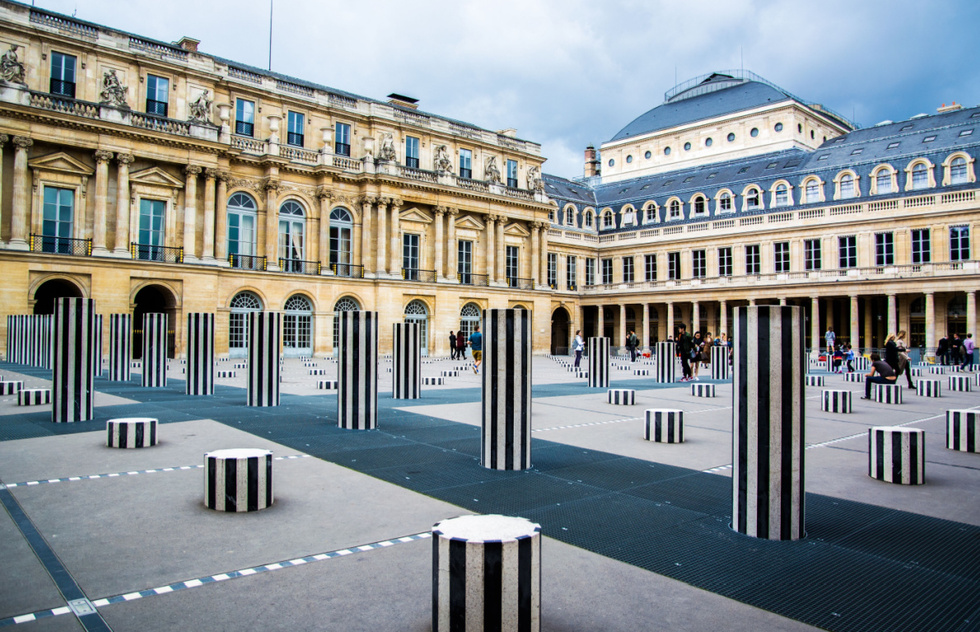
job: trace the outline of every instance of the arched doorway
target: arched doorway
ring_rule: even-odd
[[[468,340],[469,336],[475,331],[481,320],[481,311],[478,305],[474,303],[468,303],[461,308],[460,317],[460,321],[459,330],[464,334],[464,339]],[[464,357],[466,352],[464,346]]]
[[[424,302],[416,299],[410,302],[405,309],[405,322],[418,324],[420,329],[420,338],[421,356],[428,356],[428,310]]]
[[[257,295],[249,291],[241,291],[233,297],[230,303],[229,333],[228,337],[229,343],[229,357],[243,357],[247,356],[248,334],[248,316],[250,312],[262,311],[263,307],[261,300]]]
[[[54,312],[54,306],[57,298],[72,297],[80,298],[83,296],[81,291],[73,282],[63,279],[51,279],[41,284],[35,292],[33,313],[36,315],[52,315]]]
[[[176,301],[174,296],[167,288],[157,285],[148,285],[137,292],[134,301],[135,305],[133,315],[133,359],[142,358],[143,315],[149,313],[164,313],[168,315],[167,332],[167,358],[174,358],[177,322]]]
[[[288,298],[284,306],[283,327],[283,343],[284,355],[292,357],[301,356],[312,356],[312,329],[313,307],[309,299],[302,295],[296,294]]]
[[[357,301],[350,297],[342,297],[336,303],[334,307],[333,330],[333,353],[335,357],[339,354],[339,312],[348,311],[359,311],[361,308]]]
[[[552,313],[551,326],[551,338],[550,351],[551,355],[567,355],[569,351],[569,346],[570,336],[569,327],[570,317],[568,311],[563,307],[559,307]]]

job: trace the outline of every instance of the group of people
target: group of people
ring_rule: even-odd
[[[709,369],[712,361],[712,348],[716,346],[729,349],[726,360],[731,364],[731,354],[732,348],[731,341],[725,333],[721,333],[720,337],[713,337],[711,332],[703,333],[699,331],[689,334],[685,324],[680,324],[678,328],[677,351],[682,363],[682,376],[680,382],[699,381],[699,373],[702,368]]]
[[[474,332],[467,338],[464,331],[460,330],[454,334],[451,330],[449,333],[449,343],[451,354],[451,359],[456,360],[466,360],[466,347],[469,346],[471,350],[474,363],[471,368],[475,374],[479,374],[480,365],[482,364],[482,334],[480,331],[480,327],[477,323],[474,328]]]
[[[863,399],[870,399],[872,384],[878,383],[885,384],[894,384],[904,372],[908,388],[915,388],[911,374],[911,365],[905,340],[907,334],[905,330],[890,334],[886,338],[884,361],[878,353],[872,353],[870,357],[872,364],[870,372],[866,375],[865,384],[865,394]]]
[[[964,369],[973,370],[973,354],[975,347],[972,337],[972,333],[967,333],[962,339],[957,333],[952,333],[949,337],[945,336],[939,340],[936,352],[936,356],[942,365],[959,365]]]
[[[856,356],[850,344],[846,343],[835,344],[828,352],[831,359],[831,368],[832,372],[837,374],[850,373],[854,372],[853,362]]]

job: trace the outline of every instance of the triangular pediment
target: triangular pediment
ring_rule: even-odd
[[[523,225],[516,223],[511,223],[505,227],[504,231],[505,235],[524,237],[530,236],[530,233],[525,229]]]
[[[95,172],[93,168],[64,152],[57,152],[44,156],[35,158],[29,161],[28,165],[30,169],[34,169],[79,175],[91,175]]]
[[[466,215],[456,221],[456,229],[462,229],[483,230],[485,225],[471,215]]]
[[[171,175],[159,167],[151,167],[130,174],[130,183],[154,186],[160,186],[174,188],[183,188],[184,184],[181,180]]]
[[[399,217],[402,222],[432,223],[433,219],[432,215],[416,207],[413,207],[400,212]]]

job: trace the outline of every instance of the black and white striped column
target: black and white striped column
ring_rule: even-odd
[[[925,448],[925,433],[922,429],[903,427],[885,427],[869,428],[869,476],[875,479],[893,483],[911,485],[924,484]]]
[[[128,314],[110,314],[110,347],[109,351],[108,376],[108,381],[129,381],[131,376],[132,334],[132,316]]]
[[[393,323],[393,366],[392,395],[393,399],[415,399],[420,398],[421,373],[421,330],[417,323],[403,323]]]
[[[281,314],[273,312],[252,312],[248,314],[249,319],[247,406],[265,407],[280,406],[280,385],[281,365],[280,360]]]
[[[915,386],[917,395],[925,397],[937,398],[941,397],[941,381],[938,379],[920,379],[916,381]]]
[[[828,389],[822,391],[821,400],[821,410],[825,412],[844,413],[852,413],[852,396],[851,391],[845,390],[840,390]]]
[[[91,420],[94,416],[92,354],[91,347],[94,338],[95,312],[95,303],[93,299],[75,298],[56,298],[53,322],[52,409],[52,420],[59,423]]]
[[[607,403],[615,405],[635,405],[635,389],[615,388],[607,390]]]
[[[734,316],[735,346],[733,397],[733,529],[746,535],[773,540],[795,540],[804,536],[804,446],[805,414],[804,410],[805,332],[802,310],[797,306],[767,306],[737,307]]]
[[[711,345],[711,375],[712,379],[725,380],[731,379],[731,368],[729,364],[729,347]]]
[[[805,375],[805,385],[808,386],[821,387],[825,386],[825,380],[823,375]]]
[[[345,429],[368,430],[377,428],[378,416],[377,375],[379,315],[377,311],[344,311],[337,314],[339,320],[338,407],[338,426]]]
[[[107,447],[124,448],[138,448],[151,447],[157,445],[157,432],[158,420],[154,418],[118,418],[109,420],[106,427],[107,431]]]
[[[93,374],[96,377],[101,377],[103,371],[102,367],[103,361],[103,332],[104,320],[103,315],[96,314],[95,319],[95,328],[93,348],[93,358],[92,362]]]
[[[451,632],[469,630],[517,631],[538,632],[541,628],[541,545],[540,526],[525,519],[495,515],[472,515],[444,520],[433,526],[432,632]]]
[[[674,382],[676,375],[675,343],[668,341],[656,342],[656,381],[659,383],[670,383]]]
[[[23,346],[24,350],[22,359],[22,363],[31,366],[37,366],[37,357],[38,353],[37,344],[37,317],[33,315],[25,315],[23,335],[24,342]]]
[[[980,411],[974,410],[946,410],[946,436],[948,449],[973,453],[980,453]]]
[[[678,409],[647,409],[645,413],[645,431],[644,438],[649,441],[664,443],[677,443],[684,442],[683,427],[683,411]]]
[[[949,375],[948,380],[949,390],[952,392],[969,392],[971,389],[971,380],[972,376],[966,375]]]
[[[610,383],[610,339],[605,337],[590,337],[588,340],[588,374],[587,383],[590,388],[608,388]]]
[[[261,510],[273,505],[272,451],[263,449],[226,449],[205,453],[205,505],[210,509],[229,512],[247,512]]]
[[[141,385],[145,388],[159,388],[166,387],[167,383],[166,365],[168,316],[164,313],[145,313],[143,317],[142,352],[142,368]]]
[[[214,391],[214,349],[215,315],[211,313],[188,313],[187,318],[187,329],[186,333],[187,345],[186,382],[185,392],[189,395],[212,395]]]
[[[482,435],[482,464],[485,468],[500,470],[523,470],[531,467],[531,419],[532,397],[531,368],[533,335],[531,310],[508,308],[484,310],[483,346]],[[608,355],[608,342],[606,338],[606,352]]]

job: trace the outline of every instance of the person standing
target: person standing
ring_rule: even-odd
[[[898,354],[898,369],[895,375],[900,375],[904,372],[907,380],[907,384],[910,389],[914,388],[914,383],[912,382],[910,360],[907,351],[907,347],[904,338],[908,335],[905,330],[898,332],[895,342]]]
[[[950,342],[950,348],[951,364],[956,365],[961,364],[961,358],[962,342],[958,334],[954,333]]]
[[[963,349],[963,362],[960,367],[962,371],[969,365],[969,371],[972,371],[974,362],[973,359],[974,348],[975,348],[972,338],[972,333],[967,333],[962,345]]]
[[[693,344],[693,338],[686,330],[686,325],[680,324],[678,327],[679,334],[678,349],[681,359],[683,376],[680,382],[687,382],[691,380],[691,363]]]
[[[871,353],[872,369],[866,376],[865,385],[865,396],[861,399],[870,399],[872,384],[876,383],[887,384],[895,384],[897,377],[892,367],[886,362],[882,360],[878,353]],[[888,337],[893,339],[893,334]]]
[[[832,327],[828,327],[827,333],[825,331],[825,336],[826,346],[828,354],[833,354],[835,345],[836,337]]]
[[[944,334],[943,337],[939,340],[936,352],[937,358],[942,365],[949,365],[949,340]]]
[[[456,344],[457,360],[465,360],[466,358],[465,352],[467,339],[462,329],[457,331]]]
[[[475,374],[479,374],[479,369],[482,362],[482,336],[478,323],[475,327],[474,333],[469,336],[469,343],[474,361],[473,370]]]
[[[692,360],[692,365],[691,369],[693,381],[699,381],[699,372],[704,344],[704,340],[700,331],[695,332],[693,337]]]
[[[451,360],[457,360],[456,341],[456,336],[454,332],[450,329],[449,336],[449,347],[451,355]]]
[[[708,369],[710,375],[712,348],[716,343],[710,332],[705,335],[703,347],[702,349],[700,362],[704,364],[704,368]]]
[[[580,362],[584,348],[584,341],[581,335],[581,331],[577,330],[574,337],[573,348],[575,354],[574,367],[579,369],[580,365]]]
[[[636,361],[637,350],[639,342],[634,330],[630,330],[628,337],[628,346],[631,356],[631,363]]]

